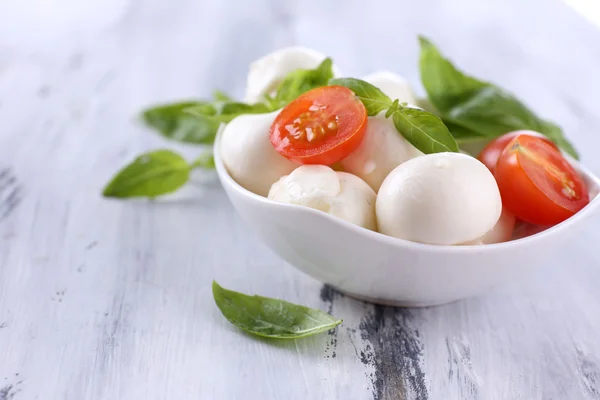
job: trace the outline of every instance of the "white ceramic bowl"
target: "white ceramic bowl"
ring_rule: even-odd
[[[239,214],[255,229],[266,244],[292,266],[348,295],[371,302],[401,306],[426,306],[439,305],[479,294],[492,287],[511,280],[543,263],[554,252],[559,251],[576,232],[589,215],[598,209],[600,186],[598,178],[574,161],[574,165],[586,180],[593,198],[589,205],[567,221],[534,235],[510,242],[480,246],[442,246],[422,244],[391,237],[356,226],[317,210],[295,205],[277,203],[250,192],[236,183],[228,173],[220,157],[220,133],[215,141],[215,160],[218,176],[230,200]]]

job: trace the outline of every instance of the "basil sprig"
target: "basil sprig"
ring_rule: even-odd
[[[333,62],[331,58],[326,58],[314,69],[299,69],[288,74],[281,83],[275,95],[274,102],[270,99],[276,109],[281,108],[302,94],[312,89],[327,85],[329,80],[333,78]]]
[[[252,104],[236,101],[222,91],[213,92],[213,100],[186,101],[156,106],[143,111],[142,118],[148,126],[153,128],[166,138],[190,144],[212,144],[221,125],[229,122],[236,117],[245,114],[256,114],[272,112],[282,107],[303,93],[314,88],[327,85],[328,80],[333,77],[332,60],[327,58],[314,69],[300,69],[292,72],[285,77],[274,96],[265,98],[265,102]],[[133,162],[121,169],[105,188],[102,194],[106,197],[126,198],[131,197],[154,197],[174,192],[189,180],[189,170],[195,168],[214,169],[213,157],[204,155],[189,165],[179,154],[169,150],[158,150],[140,155]]]
[[[328,331],[339,325],[343,322],[320,310],[298,305],[282,300],[255,295],[251,296],[223,288],[217,282],[213,281],[212,288],[213,296],[216,304],[225,318],[240,329],[257,336],[278,339],[297,339]]]
[[[343,86],[352,90],[365,107],[369,116],[374,116],[386,110],[385,118],[391,117],[398,132],[417,149],[426,154],[441,152],[459,152],[458,146],[455,139],[439,117],[427,111],[405,105],[401,105],[397,99],[394,101],[377,87],[363,80],[352,78],[340,78],[330,80],[328,84]]]
[[[385,110],[389,109],[393,103],[392,99],[377,87],[365,81],[354,78],[338,78],[329,80],[329,85],[343,86],[353,91],[357,98],[360,99],[365,107],[368,116],[374,116]]]
[[[464,141],[483,139],[489,140],[511,131],[526,129],[537,131],[545,135],[573,157],[577,158],[578,154],[571,144],[565,138],[560,127],[553,123],[542,119],[537,116],[523,103],[510,93],[493,84],[469,76],[460,71],[447,59],[440,52],[426,37],[420,37],[420,69],[422,82],[430,101],[450,128],[455,137],[459,140]]]

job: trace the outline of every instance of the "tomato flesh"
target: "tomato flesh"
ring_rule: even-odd
[[[317,164],[330,165],[344,158],[359,146],[364,136],[367,125],[367,113],[363,104],[350,89],[340,86],[327,86],[310,90],[303,94],[283,108],[273,123],[270,129],[270,140],[275,149],[281,154],[292,161],[301,164]]]
[[[494,173],[502,198],[503,205],[520,219],[533,224],[544,225],[555,225],[569,218],[589,203],[589,194],[585,183],[575,170],[556,148],[541,138],[529,135],[519,135],[508,144],[498,159]]]
[[[553,147],[558,150],[558,147],[549,139],[545,136],[537,132],[528,130],[521,130],[507,133],[495,139],[486,145],[477,158],[493,173],[497,162],[500,156],[508,144],[516,137],[520,135],[528,135],[540,138]]]

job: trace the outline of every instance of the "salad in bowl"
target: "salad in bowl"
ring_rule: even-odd
[[[220,179],[235,208],[253,226],[268,245],[293,266],[353,296],[381,303],[401,305],[434,305],[477,294],[540,264],[551,250],[558,249],[597,205],[598,179],[578,163],[578,155],[557,124],[540,118],[509,92],[459,71],[428,39],[421,37],[420,74],[428,98],[418,99],[408,81],[393,72],[381,71],[359,78],[345,77],[329,57],[311,49],[295,46],[278,50],[251,63],[243,103],[218,92],[213,101],[199,101],[159,107],[146,112],[145,120],[166,135],[199,143],[214,143],[214,160],[203,156],[191,164],[177,156],[183,175],[149,194],[139,187],[123,192],[123,176],[131,173],[131,165],[122,170],[105,189],[106,196],[121,197],[144,195],[152,197],[174,191],[186,181],[191,168],[215,166]],[[165,153],[157,159],[147,156],[146,162],[165,163]],[[168,111],[172,123],[157,122]],[[144,164],[139,157],[132,165]]]

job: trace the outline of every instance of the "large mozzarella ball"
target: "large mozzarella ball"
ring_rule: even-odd
[[[384,181],[377,196],[376,208],[379,231],[384,234],[416,242],[444,245],[461,244],[478,239],[492,229],[500,217],[502,206],[500,195],[495,179],[489,170],[475,158],[458,153],[436,153],[414,158],[402,164],[392,171]]]
[[[238,116],[228,123],[224,129],[220,141],[221,157],[229,173],[238,184],[250,191],[263,196],[267,196],[271,185],[281,177],[288,174],[298,166],[281,155],[274,148],[269,139],[269,129],[279,111],[266,114],[246,114]]]
[[[317,165],[303,165],[294,170],[291,174],[283,177],[272,185],[268,198],[280,202],[301,205],[322,211],[352,223],[372,230],[376,230],[375,206],[376,194],[366,183],[359,178],[351,174],[343,172],[337,172],[327,166]]]
[[[385,118],[385,111],[376,116],[368,118],[366,133],[359,147],[340,162],[344,171],[351,173],[359,177],[369,184],[377,192],[383,181],[390,172],[399,165],[408,160],[423,154],[409,143],[396,129],[391,118]]]
[[[274,93],[285,76],[298,69],[315,69],[327,56],[313,49],[298,46],[294,46],[281,49],[266,55],[255,61],[250,65],[244,101],[248,103],[253,103],[262,101],[265,95]],[[334,75],[339,75],[338,69],[334,65]]]
[[[393,100],[398,99],[400,103],[417,104],[417,99],[409,83],[401,76],[388,71],[381,71],[366,76],[362,79],[377,87],[381,90]]]

